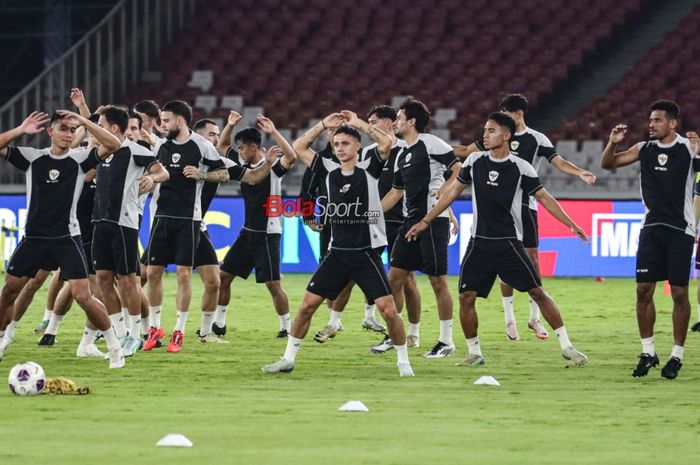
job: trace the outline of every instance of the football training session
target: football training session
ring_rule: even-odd
[[[0,37],[6,62],[0,73],[0,375],[8,379],[0,394],[0,464],[122,464],[127,463],[338,464],[694,464],[700,425],[695,408],[700,392],[700,302],[698,236],[700,198],[700,0],[356,0],[9,0],[0,2]]]

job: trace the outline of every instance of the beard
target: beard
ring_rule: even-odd
[[[167,132],[165,136],[167,140],[173,140],[180,135],[180,129],[176,129],[178,128],[171,130],[170,130]]]

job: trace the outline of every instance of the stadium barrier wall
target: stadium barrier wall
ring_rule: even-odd
[[[580,277],[633,277],[635,273],[635,260],[643,208],[640,201],[588,200],[561,200],[562,206],[572,219],[584,229],[592,240],[586,245],[541,207],[539,215],[540,239],[540,266],[543,276]],[[317,266],[319,245],[318,234],[303,224],[298,217],[283,218],[284,230],[281,249],[282,272],[289,273],[301,272],[308,273],[315,271]],[[243,223],[243,200],[239,197],[216,197],[205,219],[219,258],[223,259],[231,243],[235,240]],[[460,223],[459,235],[451,237],[449,249],[449,274],[458,274],[460,262],[471,236],[470,229],[473,217],[471,200],[457,200],[452,207]],[[26,195],[1,195],[0,200],[0,223],[9,228],[24,224],[26,217]],[[6,230],[4,257],[9,258],[23,232],[21,228],[17,230]],[[141,247],[147,244],[149,228],[145,223],[140,233]],[[383,258],[387,262],[386,251]]]

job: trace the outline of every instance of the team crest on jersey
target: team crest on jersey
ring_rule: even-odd
[[[172,162],[174,163],[178,163],[181,158],[181,155],[178,153],[176,153],[172,155]]]
[[[53,169],[49,171],[49,178],[51,181],[55,181],[59,176],[60,175],[60,171],[55,169]]]
[[[519,142],[517,141],[511,141],[510,146],[511,150],[517,150],[517,149],[519,146]]]
[[[110,155],[106,158],[104,162],[105,164],[109,164],[112,160],[114,156],[114,154],[112,154]]]
[[[351,186],[349,183],[342,186],[339,191],[344,194],[348,192]]]
[[[489,180],[494,183],[499,176],[499,173],[496,171],[490,171],[489,174]]]
[[[410,152],[405,156],[405,163],[406,163],[410,162],[412,155]]]
[[[663,166],[666,165],[666,164],[668,160],[668,155],[663,153],[661,154],[659,154],[657,158],[659,165]]]

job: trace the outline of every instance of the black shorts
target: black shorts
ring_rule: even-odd
[[[323,229],[319,233],[319,241],[320,245],[319,252],[319,263],[321,262],[327,253],[331,238],[331,224],[326,224]]]
[[[84,254],[85,252],[86,262],[88,266],[88,274],[92,274],[92,275],[96,274],[93,261],[92,248],[92,241],[87,242],[82,242]]]
[[[194,263],[195,253],[200,239],[200,221],[181,219],[158,217],[153,221],[148,248],[148,265],[165,266],[171,264],[192,267]]]
[[[447,274],[447,261],[450,232],[449,218],[444,217],[437,217],[418,237],[416,241],[408,242],[404,236],[416,221],[407,220],[398,230],[390,257],[390,266],[410,271],[418,270],[430,276],[439,276]]]
[[[381,249],[362,251],[339,251],[331,249],[320,264],[307,286],[307,291],[333,301],[351,280],[359,286],[368,300],[372,301],[391,294],[391,290],[381,258]]]
[[[218,265],[219,263],[216,252],[207,230],[200,233],[200,240],[196,252],[195,251],[194,267],[213,265]]]
[[[403,223],[391,222],[385,222],[385,228],[387,240],[387,251],[389,256],[391,256],[393,249],[394,244],[399,231]]]
[[[107,270],[123,276],[138,272],[139,267],[138,262],[138,230],[122,226],[116,223],[102,221],[95,224],[93,235],[92,250],[93,263],[95,270]]]
[[[257,283],[280,280],[280,242],[281,234],[270,234],[263,232],[256,232],[242,229],[238,237],[227,253],[221,265],[221,271],[246,279],[254,267]]]
[[[479,297],[487,298],[498,275],[501,281],[522,292],[541,286],[541,281],[528,256],[521,242],[514,239],[503,239],[495,240],[471,238],[460,267],[459,292],[476,291]]]
[[[7,269],[8,274],[18,277],[34,277],[39,269],[53,271],[60,267],[62,279],[66,280],[87,278],[89,273],[89,267],[80,236],[75,236],[55,239],[38,238],[23,238],[18,245],[9,261]]]
[[[668,280],[670,285],[679,286],[688,286],[694,239],[693,237],[681,231],[661,226],[642,228],[640,233],[636,264],[636,282],[655,282]]]
[[[538,225],[537,210],[531,209],[528,205],[523,205],[521,210],[523,229],[523,238],[522,243],[525,248],[538,248],[539,243],[538,236]]]

